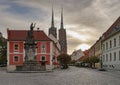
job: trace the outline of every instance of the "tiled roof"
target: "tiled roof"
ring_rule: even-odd
[[[87,50],[83,52],[84,54],[85,55],[81,57],[77,60],[79,61],[82,61],[89,57],[88,54],[89,56],[88,52],[89,54],[88,50]]]
[[[7,30],[8,37],[8,41],[25,41],[26,39],[28,30]],[[36,41],[51,41],[51,39],[41,30],[36,30],[33,32],[34,38]]]
[[[103,34],[105,39],[111,35],[111,33],[112,35],[114,31],[115,32],[117,24],[118,25],[120,25],[120,16],[110,27],[107,31]]]

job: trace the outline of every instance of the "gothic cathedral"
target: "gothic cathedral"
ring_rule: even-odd
[[[59,32],[58,38],[60,39],[58,39],[60,46],[60,50],[61,54],[64,54],[62,53],[67,54],[67,42],[66,29],[64,28],[63,19],[63,7],[61,10],[61,22]],[[58,28],[54,27],[54,11],[52,6],[52,14],[51,27],[49,29],[49,34],[48,32],[49,36],[51,33],[57,40],[57,29]]]

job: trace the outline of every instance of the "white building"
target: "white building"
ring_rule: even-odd
[[[47,36],[49,37],[49,38],[54,41],[54,42],[59,50],[61,50],[59,41],[51,34]]]
[[[77,60],[81,57],[85,55],[84,54],[82,50],[80,48],[79,50],[75,50],[72,54],[71,56],[71,60]]]
[[[107,69],[111,69],[120,70],[120,16],[115,22],[103,35],[102,50],[103,48],[102,56],[102,60],[103,68]]]

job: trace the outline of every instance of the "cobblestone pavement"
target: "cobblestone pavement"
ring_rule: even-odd
[[[119,73],[110,72],[108,71],[104,72],[96,70],[96,69],[81,68],[73,67],[68,68],[70,69],[62,70],[58,69],[53,72],[47,73],[7,73],[3,70],[0,70],[0,85],[120,85],[120,77]]]

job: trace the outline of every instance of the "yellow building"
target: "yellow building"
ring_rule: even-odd
[[[100,61],[101,61],[102,48],[102,40],[100,36],[99,40],[97,40],[94,46],[95,46],[95,56],[99,57]],[[101,62],[97,63],[95,65],[96,68],[100,68],[101,66]]]

